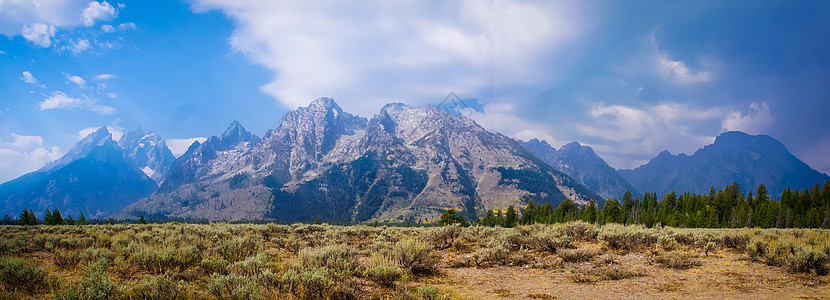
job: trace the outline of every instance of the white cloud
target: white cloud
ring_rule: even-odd
[[[166,143],[169,149],[170,149],[174,156],[178,157],[186,152],[189,147],[196,141],[203,142],[208,139],[204,137],[193,137],[195,138],[175,139],[166,139]]]
[[[667,102],[639,107],[619,105],[607,105],[603,103],[594,103],[586,117],[586,122],[576,125],[576,129],[582,135],[598,142],[589,145],[614,168],[635,168],[646,159],[660,151],[667,149],[673,153],[683,153],[691,154],[702,146],[711,143],[719,132],[712,132],[712,130],[696,130],[702,127],[709,129],[723,118],[726,110],[719,108],[699,109],[691,107],[687,104]]]
[[[54,147],[48,148],[42,147],[38,147],[30,150],[22,150],[16,149],[0,148],[0,182],[4,182],[15,178],[29,172],[34,171],[42,167],[48,162],[60,158],[63,154],[59,147]]]
[[[4,182],[15,178],[24,174],[38,169],[50,161],[57,159],[63,154],[58,147],[47,148],[43,146],[44,141],[42,137],[38,136],[28,136],[11,133],[11,141],[0,144],[0,182]]]
[[[748,112],[745,113],[740,111],[731,111],[722,122],[722,129],[729,131],[742,131],[751,134],[761,134],[768,126],[772,124],[773,120],[770,108],[767,103],[756,103],[754,102],[750,104]]]
[[[63,29],[83,25],[90,27],[98,20],[110,20],[116,17],[117,11],[109,3],[85,0],[41,0],[37,1],[21,0],[13,0],[9,1],[0,1],[0,34],[10,37],[21,36],[38,46],[46,48],[56,44],[53,40],[58,32]],[[71,47],[63,46],[70,51]],[[60,39],[67,38],[63,34]],[[62,41],[60,44],[67,44]]]
[[[712,76],[712,72],[699,70],[695,71],[690,70],[683,61],[675,61],[670,59],[665,55],[660,55],[658,59],[658,66],[662,75],[678,83],[683,83],[687,84],[692,83],[707,82],[711,80]]]
[[[491,103],[484,106],[481,111],[475,111],[471,109],[465,109],[464,115],[473,119],[480,125],[489,131],[501,133],[508,136],[526,141],[535,138],[542,139],[555,146],[559,144],[551,134],[548,126],[528,121],[524,118],[517,116],[515,104],[509,103]]]
[[[45,84],[40,84],[37,78],[36,78],[28,71],[23,71],[23,77],[20,78],[25,82],[36,86],[41,88],[45,88]]]
[[[52,37],[56,34],[57,30],[55,26],[41,23],[37,23],[33,24],[28,24],[24,25],[21,31],[22,36],[26,39],[41,47],[50,47],[52,43]]]
[[[579,37],[591,18],[579,18],[580,5],[572,3],[494,1],[426,2],[417,1],[411,2],[367,1],[362,3],[336,2],[203,0],[193,3],[194,11],[220,10],[236,23],[236,29],[230,39],[231,46],[273,72],[274,79],[260,88],[288,108],[304,106],[312,99],[322,96],[333,96],[345,109],[362,114],[372,114],[383,104],[402,99],[413,105],[436,102],[450,91],[473,96],[488,95],[491,88],[513,87],[519,88],[549,81],[554,73],[540,61],[556,54],[556,50]]]
[[[86,86],[86,79],[85,81],[82,77],[75,75],[73,75],[65,74],[68,80],[74,83],[79,87],[81,88],[85,88]]]
[[[52,95],[46,98],[41,102],[39,104],[40,110],[55,109],[63,109],[65,108],[70,109],[80,107],[85,102],[80,99],[71,97],[60,91],[52,92]]]
[[[106,24],[101,26],[101,29],[103,32],[110,33],[114,32],[116,29],[112,25]]]
[[[96,79],[101,80],[106,80],[116,78],[116,75],[110,74],[100,74],[96,76]]]
[[[38,82],[38,80],[28,71],[23,71],[23,75],[22,80],[23,78],[24,82],[32,84],[37,84]]]
[[[13,141],[3,144],[13,146],[17,148],[29,148],[38,147],[42,146],[43,142],[43,138],[39,136],[28,136],[20,135],[13,133],[11,135]]]
[[[69,48],[69,50],[76,54],[82,53],[90,48],[90,42],[86,39],[80,39],[74,42],[73,42]]]
[[[123,23],[118,25],[118,30],[123,31],[130,30],[134,30],[136,29],[136,25],[132,22],[127,22],[129,23]]]
[[[84,25],[88,27],[93,26],[96,20],[112,20],[116,16],[116,12],[114,7],[110,5],[107,1],[100,2],[92,1],[83,11],[81,15],[82,19]]]

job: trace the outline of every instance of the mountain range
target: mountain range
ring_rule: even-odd
[[[488,209],[505,209],[511,205],[522,205],[530,199],[557,204],[567,198],[582,203],[603,198],[581,184],[541,161],[517,141],[505,136],[488,132],[469,118],[450,114],[430,106],[415,108],[396,103],[384,106],[379,113],[368,119],[346,113],[330,98],[321,98],[284,116],[276,129],[268,131],[261,139],[247,132],[235,121],[222,136],[211,138],[200,144],[196,143],[175,162],[172,170],[156,193],[127,207],[123,213],[126,217],[141,214],[162,218],[263,219],[290,221],[306,221],[318,218],[331,222],[358,222],[370,219],[401,219],[410,220],[435,218],[447,208],[454,208],[469,218],[475,218]]]
[[[332,98],[320,98],[283,116],[276,127],[260,138],[234,120],[223,134],[192,144],[186,152],[176,159],[160,136],[137,129],[125,134],[116,143],[105,126],[90,134],[59,159],[34,172],[0,185],[1,214],[17,215],[24,207],[40,212],[58,207],[64,214],[84,212],[90,217],[134,218],[143,215],[150,218],[175,219],[308,221],[318,218],[327,222],[360,222],[372,219],[422,220],[435,219],[448,208],[454,208],[470,220],[483,215],[485,211],[525,205],[529,200],[556,205],[568,198],[580,205],[593,200],[601,206],[607,198],[619,198],[628,190],[634,195],[646,192],[688,191],[701,193],[737,181],[743,190],[764,182],[772,193],[779,193],[785,187],[803,188],[823,181],[828,177],[810,168],[770,137],[727,132],[692,156],[675,156],[665,152],[635,170],[614,170],[588,147],[572,141],[557,150],[546,142],[535,139],[525,142],[485,130],[471,119],[430,106],[414,108],[400,103],[390,103],[369,119],[344,112]]]
[[[140,165],[114,140],[106,127],[102,127],[77,143],[74,147],[58,160],[49,163],[41,169],[0,185],[0,198],[3,204],[0,208],[0,213],[14,216],[24,209],[32,209],[39,214],[47,209],[59,208],[64,214],[78,216],[82,210],[88,217],[95,218],[106,217],[141,198],[150,195],[158,186],[142,169],[162,168],[157,164],[160,160],[144,160],[147,164]],[[144,158],[144,153],[154,153],[153,149],[159,146],[166,149],[162,142],[154,146],[146,144],[131,148],[139,159]],[[129,142],[129,137],[121,141]]]
[[[830,177],[813,169],[790,153],[783,144],[768,135],[750,135],[742,132],[732,131],[723,133],[715,139],[714,143],[698,150],[691,156],[685,154],[673,155],[667,151],[662,152],[646,164],[632,170],[618,170],[621,175],[640,191],[656,192],[659,197],[671,191],[687,191],[691,193],[708,193],[711,186],[717,189],[736,182],[743,191],[755,190],[759,184],[764,184],[772,196],[779,196],[787,187],[800,190],[822,183]]]
[[[634,197],[640,195],[636,189],[612,167],[611,167],[589,147],[576,142],[572,142],[564,145],[558,151],[546,142],[535,139],[526,142],[522,142],[524,146],[549,165],[573,178],[605,198],[612,198],[619,199],[627,192],[631,192]]]

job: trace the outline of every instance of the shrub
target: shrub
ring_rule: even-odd
[[[303,266],[316,267],[325,267],[333,271],[342,276],[349,275],[354,271],[357,261],[356,253],[351,249],[336,245],[326,246],[326,247],[309,250],[304,250],[300,252],[299,257],[300,262]]]
[[[657,257],[655,261],[663,266],[668,268],[679,269],[688,269],[693,267],[702,265],[702,262],[699,260],[686,254],[674,253],[663,253]]]
[[[569,249],[563,250],[558,253],[561,258],[566,262],[581,262],[588,261],[592,260],[595,256],[599,255],[599,251],[595,249],[589,249],[584,248],[580,249]]]
[[[567,235],[557,235],[549,231],[545,231],[531,238],[529,245],[532,248],[541,251],[546,251],[552,253],[556,253],[557,249],[568,248],[574,248],[571,243],[572,239]]]
[[[46,277],[47,273],[34,264],[26,263],[19,258],[9,258],[0,260],[0,280],[7,290],[21,290],[30,293],[34,293],[44,288],[47,284]]]
[[[441,250],[446,249],[452,246],[456,238],[458,238],[462,231],[462,227],[458,224],[454,224],[448,226],[438,227],[431,230],[425,233],[426,240],[430,241],[435,248]]]
[[[827,273],[828,269],[827,263],[830,262],[826,253],[805,247],[795,251],[795,255],[791,253],[787,259],[787,265],[789,269],[795,272],[808,273],[814,273],[818,275],[823,275]]]
[[[234,263],[228,267],[232,272],[238,275],[250,277],[255,277],[262,273],[266,269],[269,259],[267,255],[263,253],[261,253],[254,256],[250,257],[246,260]]]
[[[214,274],[211,278],[207,286],[209,293],[218,299],[222,300],[227,299],[259,299],[260,297],[255,285],[244,276],[230,275],[224,275]]]
[[[116,290],[112,282],[106,274],[106,269],[104,261],[98,261],[87,266],[84,271],[85,275],[83,281],[80,283],[56,292],[56,298],[69,300],[72,299],[99,300],[117,299]]]
[[[404,239],[396,243],[393,249],[393,256],[400,266],[408,269],[411,273],[416,274],[431,273],[436,271],[436,267],[437,259],[432,255],[430,246],[413,239]],[[447,226],[441,228],[451,228],[455,226]]]
[[[199,263],[199,267],[204,274],[211,274],[216,273],[223,274],[227,274],[227,270],[228,262],[221,258],[211,257],[205,258]]]
[[[229,238],[221,241],[216,247],[216,251],[228,262],[235,262],[243,260],[248,257],[254,255],[258,250],[257,245],[259,244],[251,238]]]
[[[642,276],[646,275],[638,270],[616,265],[612,265],[610,266],[602,266],[592,269],[586,268],[580,269],[572,273],[569,277],[572,281],[579,283],[613,280],[618,280]]]
[[[143,279],[142,281],[134,286],[125,294],[123,298],[132,299],[182,299],[180,283],[169,280],[166,276],[152,276]]]
[[[677,249],[681,246],[680,245],[674,237],[667,235],[662,235],[657,238],[657,243],[660,247],[661,248],[666,251],[672,251]]]
[[[379,284],[384,287],[391,287],[394,283],[396,281],[402,278],[404,273],[400,268],[391,266],[380,266],[376,267],[370,268],[364,272],[364,276],[369,279]]]
[[[606,224],[599,235],[599,239],[606,242],[611,249],[631,251],[643,249],[651,247],[657,240],[654,230],[648,230],[641,226],[637,226],[633,225],[625,226],[617,224]]]
[[[557,224],[557,228],[561,235],[566,235],[572,237],[576,240],[583,241],[595,241],[599,233],[599,229],[595,226],[589,223],[582,221],[574,221],[569,223],[561,224]]]
[[[57,251],[54,252],[53,261],[56,266],[62,269],[66,269],[74,267],[78,265],[81,261],[83,256],[81,252],[71,252]]]
[[[749,235],[745,234],[726,234],[721,237],[721,242],[724,247],[744,250],[746,248],[750,240]]]
[[[435,300],[440,298],[439,294],[436,288],[431,286],[419,286],[417,292],[419,296],[423,299],[428,300]]]

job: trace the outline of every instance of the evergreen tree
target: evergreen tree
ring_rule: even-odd
[[[487,210],[485,214],[485,216],[481,221],[482,226],[487,226],[491,227],[495,226],[495,216],[493,212],[493,210]]]
[[[466,226],[466,220],[461,216],[456,214],[455,210],[451,208],[442,213],[439,223],[440,224],[445,226],[458,223]]]
[[[147,224],[146,220],[145,219],[143,213],[140,217],[139,222],[139,224]],[[319,222],[320,218],[318,216],[316,220],[315,219],[315,224],[320,224]]]
[[[68,225],[75,225],[75,221],[70,213],[65,220],[65,224]]]
[[[785,221],[785,228],[792,228],[793,224],[793,220],[792,211],[791,209],[788,209],[786,214]]]
[[[56,207],[54,211],[52,214],[52,221],[53,225],[63,225],[64,221],[59,210]]]
[[[52,213],[49,209],[47,209],[45,214],[44,215],[44,225],[55,225]]]
[[[77,225],[89,225],[88,221],[87,221],[85,216],[83,212],[81,212],[79,217],[78,220]]]
[[[530,199],[527,204],[525,209],[524,210],[520,219],[520,223],[523,224],[532,224],[535,220],[536,215],[537,211],[537,207],[533,199]]]
[[[19,222],[19,225],[31,225],[29,222],[29,211],[26,209],[24,209],[24,210],[20,215],[18,222]]]
[[[28,224],[31,225],[38,225],[38,223],[39,223],[36,215],[33,209],[30,209],[28,214],[29,218]]]
[[[779,209],[777,216],[775,227],[781,229],[785,228],[785,223],[784,216],[781,209],[780,211]]]
[[[825,209],[824,218],[822,223],[821,228],[826,229],[830,229],[830,205],[828,205]]]
[[[755,200],[759,202],[767,200],[768,194],[768,193],[765,186],[763,184],[759,184],[756,190],[756,194],[755,192],[757,199]]]
[[[505,227],[511,228],[515,226],[517,221],[517,216],[514,208],[511,204],[511,206],[509,206],[505,215],[505,219],[504,224]]]

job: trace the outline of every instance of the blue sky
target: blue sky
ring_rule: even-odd
[[[573,140],[589,145],[615,168],[635,168],[663,150],[692,153],[726,130],[739,130],[754,134],[768,134],[782,141],[794,154],[821,172],[830,172],[830,20],[830,2],[824,1],[391,1],[266,1],[211,0],[175,1],[2,1],[0,10],[0,182],[10,180],[60,156],[93,127],[108,126],[116,135],[139,126],[164,136],[175,152],[182,152],[192,140],[219,134],[235,119],[259,136],[276,126],[283,113],[323,96],[332,97],[347,111],[370,117],[387,102],[402,102],[416,106],[440,103],[451,91],[475,105],[465,113],[487,129],[521,139],[542,138],[556,147]]]

